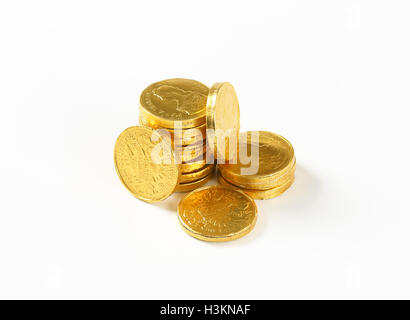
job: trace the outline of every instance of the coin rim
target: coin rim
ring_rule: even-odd
[[[183,147],[197,145],[206,143],[206,128],[205,124],[194,128],[185,129],[181,128],[183,132],[183,135],[181,140],[182,144],[175,144],[175,130],[163,127],[157,125],[153,125],[150,123],[140,115],[139,118],[139,124],[143,126],[147,126],[156,130],[165,129],[170,135],[172,140],[172,144],[178,147]],[[189,133],[191,132],[188,131],[193,129],[197,129],[201,131],[201,136]]]
[[[223,170],[220,170],[219,166],[218,165],[219,172],[226,181],[231,184],[237,186],[241,188],[248,189],[267,190],[275,188],[280,186],[287,182],[290,176],[294,175],[294,174],[296,170],[296,162],[294,162],[293,166],[286,172],[281,175],[282,176],[276,177],[273,180],[273,181],[247,182],[236,181],[231,179],[230,177],[226,177]]]
[[[180,184],[193,182],[207,176],[215,171],[215,165],[213,164],[207,164],[209,165],[205,165],[205,167],[199,170],[194,171],[189,173],[182,173],[181,175]],[[187,181],[183,179],[193,179]],[[197,176],[198,174],[199,176],[199,177]]]
[[[195,190],[200,187],[201,187],[205,184],[210,181],[210,180],[213,176],[214,171],[213,171],[209,173],[209,174],[202,178],[191,182],[183,183],[180,182],[176,187],[174,190],[174,192],[179,193],[187,192],[191,192]],[[188,190],[184,189],[187,188]],[[193,188],[195,189],[190,189]]]
[[[183,173],[189,173],[200,170],[206,166],[207,164],[207,159],[202,157],[198,157],[198,158],[188,162],[184,162],[180,164],[182,174]],[[194,168],[193,170],[187,171],[186,170],[187,166],[189,168]]]
[[[174,132],[175,130],[175,126],[170,127],[166,127],[162,126],[153,119],[154,120],[147,119],[142,113],[140,114],[139,114],[138,118],[141,124],[148,126],[154,129],[166,129],[167,131]],[[181,127],[181,128],[184,132],[188,132],[193,129],[196,129],[201,131],[201,133],[206,133],[206,123],[204,123],[197,126],[188,128]],[[155,124],[153,125],[148,124],[151,122],[154,122]]]
[[[239,190],[245,193],[249,196],[256,200],[266,200],[275,198],[279,196],[288,190],[293,184],[295,180],[295,176],[293,176],[286,182],[283,185],[267,190],[247,189],[239,187],[226,181],[220,173],[216,176],[219,184],[237,190]]]
[[[183,163],[191,162],[192,161],[199,158],[205,158],[206,160],[207,154],[207,148],[208,148],[207,144],[202,144],[204,145],[193,145],[178,147],[177,145],[174,149],[174,154],[176,158],[177,159],[178,159]],[[193,153],[195,151],[199,151],[200,153],[198,156],[197,152]],[[188,150],[186,155],[185,151]]]

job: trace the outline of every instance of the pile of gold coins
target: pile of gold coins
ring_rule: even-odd
[[[257,209],[254,199],[268,199],[276,197],[288,189],[294,181],[296,162],[293,147],[285,138],[267,131],[252,131],[240,133],[240,115],[238,98],[232,85],[227,82],[216,83],[210,88],[195,80],[177,78],[160,81],[150,85],[141,94],[139,108],[139,126],[130,127],[123,131],[117,139],[114,150],[114,160],[117,173],[124,186],[137,198],[146,202],[156,202],[166,199],[174,192],[189,192],[178,204],[178,218],[183,230],[190,235],[198,239],[208,241],[226,241],[240,238],[252,230],[256,223]],[[219,185],[203,186],[213,177],[215,170],[215,163],[217,163]]]

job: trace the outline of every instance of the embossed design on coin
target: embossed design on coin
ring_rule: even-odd
[[[194,127],[205,123],[206,104],[209,88],[198,81],[186,79],[180,79],[178,78],[165,80],[152,84],[143,91],[140,98],[140,109],[147,119],[153,118],[158,124],[166,128],[173,128],[173,122],[178,121],[182,121],[181,126],[184,128]]]
[[[170,141],[166,140],[151,128],[138,126],[128,128],[121,133],[116,142],[114,150],[114,160],[117,173],[125,187],[136,197],[147,202],[154,202],[162,200],[166,198],[172,193],[179,182],[180,176],[180,168],[175,162]],[[161,156],[168,162],[161,163],[152,159],[153,150],[160,142],[162,150]]]
[[[209,186],[194,190],[182,199],[178,207],[178,214],[179,220],[184,230],[192,236],[201,240],[212,241],[227,241],[239,238],[252,230],[256,222],[257,214],[257,208],[255,202],[247,195],[239,191],[221,186]]]
[[[168,85],[163,85],[152,90],[152,96],[151,100],[154,104],[155,99],[156,98],[160,100],[155,102],[157,104],[166,104],[171,110],[174,109],[176,113],[176,111],[189,115],[193,115],[199,113],[203,111],[203,107],[205,100],[207,96],[198,92],[193,91],[189,90],[186,91],[177,87]]]

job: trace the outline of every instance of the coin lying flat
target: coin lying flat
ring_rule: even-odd
[[[213,171],[211,171],[208,175],[204,177],[194,181],[185,183],[181,183],[176,187],[174,191],[177,192],[188,192],[196,189],[204,185],[211,179],[213,175]]]
[[[218,165],[223,177],[235,184],[249,185],[256,184],[271,186],[280,185],[280,178],[285,176],[295,164],[295,159],[294,150],[290,142],[281,136],[267,131],[241,132],[240,139],[240,145],[238,158],[236,164],[223,164]],[[241,150],[247,150],[250,157],[246,163],[242,163],[241,156]],[[255,148],[252,152],[252,147],[257,148],[257,153]]]
[[[183,183],[188,183],[193,182],[205,177],[214,172],[215,166],[216,165],[210,164],[208,165],[207,165],[202,169],[189,173],[182,173],[180,181],[181,185]]]
[[[240,114],[238,98],[232,85],[227,82],[222,82],[216,83],[210,89],[207,101],[206,110],[207,138],[210,144],[213,148],[213,153],[218,161],[218,163],[227,163],[235,157],[236,157],[236,153],[240,124]]]
[[[293,175],[282,185],[271,189],[265,190],[249,189],[241,188],[233,184],[232,184],[225,179],[223,178],[221,174],[218,174],[218,181],[221,185],[235,189],[238,189],[242,191],[251,197],[256,200],[265,200],[274,198],[280,195],[290,188],[294,181],[294,177]]]
[[[221,186],[207,186],[195,190],[191,192],[182,199],[178,206],[178,217],[184,231],[190,235],[198,239],[208,241],[227,241],[236,239],[245,235],[251,231],[255,225],[257,217],[257,208],[254,200],[242,192]]]
[[[206,104],[209,88],[203,84],[197,81],[188,79],[177,78],[160,81],[150,85],[142,93],[140,99],[140,110],[146,120],[154,120],[159,126],[167,128],[174,128],[175,121],[180,121],[181,128],[191,128],[205,123]]]
[[[154,202],[162,200],[168,197],[172,193],[179,182],[180,178],[180,170],[179,166],[175,161],[170,141],[150,128],[141,126],[135,126],[127,129],[122,132],[117,139],[114,150],[114,157],[115,167],[119,177],[126,188],[136,197],[141,200],[148,202]],[[154,148],[161,147],[161,152],[157,152],[163,157],[159,159],[153,159]],[[159,162],[162,159],[164,163]]]

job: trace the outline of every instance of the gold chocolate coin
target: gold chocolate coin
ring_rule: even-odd
[[[280,195],[290,188],[294,181],[294,176],[292,175],[283,185],[275,187],[271,189],[265,190],[249,189],[241,188],[233,184],[232,184],[225,179],[223,178],[221,174],[218,174],[218,181],[221,185],[235,189],[238,189],[242,191],[251,197],[256,200],[265,200],[274,198]]]
[[[180,178],[180,169],[178,164],[176,164],[170,141],[157,133],[151,128],[140,126],[136,126],[125,129],[117,139],[114,150],[114,157],[115,167],[119,177],[126,188],[136,197],[141,200],[148,202],[154,202],[162,200],[168,197],[172,193],[179,182]],[[158,159],[154,158],[157,153]]]
[[[241,133],[240,137],[238,158],[236,164],[223,164],[219,165],[219,169],[224,178],[235,184],[249,185],[256,184],[268,186],[280,185],[281,178],[285,176],[295,164],[295,159],[294,150],[290,142],[281,136],[267,131],[250,131]],[[241,154],[244,153],[246,157],[246,151],[251,156],[247,159],[247,163],[241,163]]]
[[[235,90],[231,84],[227,82],[222,82],[220,83],[215,83],[210,89],[207,101],[206,110],[207,138],[214,154],[219,163],[227,163],[236,157],[237,146],[240,126],[240,112],[238,99]]]
[[[209,88],[203,84],[197,81],[188,79],[177,78],[160,81],[150,85],[142,93],[140,99],[140,110],[146,120],[154,119],[159,126],[167,128],[174,128],[174,122],[179,121],[182,128],[191,128],[205,123],[206,104]]]
[[[197,189],[191,192],[182,199],[178,206],[178,217],[184,231],[193,237],[201,240],[210,241],[227,241],[236,239],[245,235],[251,231],[255,225],[257,217],[257,208],[255,203],[252,198],[242,192],[234,189],[221,186],[209,186]]]

